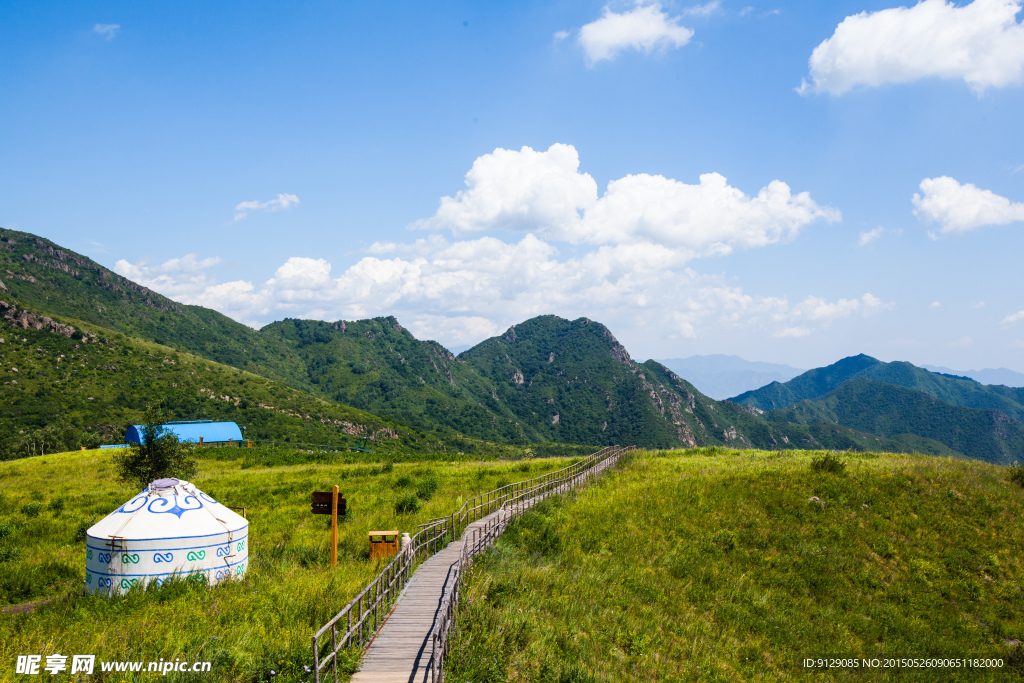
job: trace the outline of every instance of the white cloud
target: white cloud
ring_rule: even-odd
[[[808,224],[818,220],[836,221],[842,218],[838,210],[817,205],[806,192],[793,195],[787,183],[775,179],[753,197],[728,184],[726,178],[716,173],[703,174],[695,186],[658,175],[637,174],[611,181],[604,195],[598,198],[596,181],[588,174],[579,172],[579,156],[572,145],[555,144],[542,153],[525,146],[519,151],[499,149],[478,158],[466,176],[466,188],[452,197],[443,197],[436,215],[413,225],[421,229],[449,229],[456,235],[495,230],[529,231],[544,239],[593,244],[656,244],[675,251],[679,259],[728,253],[735,248],[751,248],[791,240]]]
[[[864,231],[859,234],[858,246],[863,247],[880,237],[884,231],[883,227],[880,226],[870,231]]]
[[[749,14],[755,10],[752,6],[745,6],[739,11],[739,15],[741,16],[745,16]]]
[[[982,301],[978,301],[971,304],[971,308],[974,309],[981,309],[986,307],[986,302]]]
[[[449,227],[456,235],[495,229],[507,229],[545,233],[567,234],[573,232],[583,210],[594,205],[597,200],[597,184],[588,173],[578,174],[579,158],[574,146],[556,143],[543,153],[527,147],[519,151],[500,149],[477,158],[465,178],[467,189],[458,192],[455,197],[442,197],[439,208],[433,218],[418,222],[417,227],[435,230]]]
[[[568,31],[563,30],[559,30],[553,34],[553,38],[554,42],[561,42],[568,38],[570,34]]]
[[[394,314],[420,338],[435,338],[448,345],[472,343],[535,315],[553,313],[571,318],[585,315],[615,327],[641,329],[658,319],[658,336],[669,339],[707,336],[714,331],[745,331],[764,336],[806,336],[840,318],[872,313],[892,307],[868,293],[859,298],[830,301],[812,295],[793,305],[786,298],[753,296],[728,283],[723,276],[699,274],[679,265],[673,250],[650,244],[601,246],[576,257],[561,258],[556,247],[530,234],[510,244],[490,236],[460,241],[421,241],[415,253],[365,256],[337,275],[325,258],[289,257],[271,277],[260,285],[245,281],[217,283],[214,278],[183,272],[155,274],[144,265],[119,264],[118,271],[184,303],[208,306],[255,327],[285,317],[328,319],[352,319]]]
[[[942,306],[941,302],[937,301],[932,301],[928,306],[928,308],[933,309],[937,309],[942,307]]]
[[[804,81],[799,88],[800,93],[819,92],[840,95],[858,86],[872,87],[892,83],[904,83],[924,78],[962,79],[978,94],[990,87],[1003,87],[1024,82],[1024,26],[1015,20],[1021,8],[1021,0],[977,0],[961,8],[946,0],[924,0],[910,8],[900,7],[848,16],[837,27],[833,35],[815,48],[809,60],[811,83]]]
[[[1024,319],[1024,310],[1008,316],[1002,320],[1002,324],[1010,324]]]
[[[893,308],[893,304],[884,302],[870,293],[866,293],[859,299],[840,299],[834,302],[829,302],[821,298],[812,296],[808,297],[793,309],[791,313],[794,317],[802,317],[809,320],[821,322],[829,322],[858,313],[869,315],[878,311]]]
[[[950,234],[966,232],[983,226],[1007,224],[1024,220],[1024,203],[1013,202],[988,190],[983,190],[970,183],[962,184],[947,175],[936,178],[927,178],[921,181],[920,186],[923,196],[915,193],[912,199],[915,215],[924,221],[938,223],[940,227],[940,234]],[[929,233],[934,239],[938,236]]]
[[[253,201],[240,202],[235,208],[236,212],[234,218],[236,222],[247,217],[247,212],[252,211],[267,211],[274,212],[288,208],[295,204],[300,204],[299,198],[295,194],[279,193],[276,198],[265,202]]]
[[[191,304],[191,298],[205,291],[216,284],[215,280],[205,272],[221,263],[219,256],[200,259],[194,254],[188,254],[180,258],[171,259],[157,266],[151,266],[146,259],[133,264],[124,259],[117,260],[114,269],[116,273],[176,300]]]
[[[682,12],[683,15],[704,18],[709,17],[721,11],[722,0],[711,0],[703,4],[699,4],[686,8]]]
[[[785,183],[775,180],[752,197],[729,185],[721,174],[705,174],[695,186],[660,176],[638,174],[611,181],[601,197],[593,177],[580,172],[577,151],[569,145],[554,145],[546,151],[500,149],[477,159],[467,176],[465,190],[441,200],[437,214],[413,225],[432,232],[407,242],[377,241],[357,261],[338,268],[321,255],[283,257],[280,267],[266,280],[219,282],[214,274],[219,259],[190,255],[159,264],[118,262],[118,272],[182,302],[209,307],[255,327],[286,317],[338,320],[394,314],[421,338],[433,337],[448,346],[476,342],[527,318],[552,313],[570,318],[586,316],[619,329],[638,330],[664,341],[748,332],[758,338],[808,336],[842,318],[867,315],[893,307],[870,293],[831,301],[814,295],[793,303],[786,298],[748,294],[721,275],[701,275],[686,266],[689,259],[789,240],[813,220],[838,220],[838,210],[818,206],[806,193],[793,194]],[[268,202],[240,206],[238,210],[273,209]]]
[[[671,18],[663,11],[658,3],[638,4],[634,9],[621,13],[613,12],[607,5],[601,18],[582,27],[579,33],[579,40],[591,65],[603,60],[614,59],[621,50],[629,48],[649,53],[657,49],[685,46],[693,36],[693,31],[679,24],[679,17]]]
[[[973,339],[968,336],[964,336],[957,340],[950,342],[947,346],[954,348],[966,348],[970,347],[973,343]]]
[[[804,327],[787,327],[773,335],[780,338],[788,338],[786,337],[797,338],[807,336],[811,333],[811,329]]]
[[[93,26],[93,31],[108,40],[112,40],[120,29],[122,26],[115,24],[97,24]]]

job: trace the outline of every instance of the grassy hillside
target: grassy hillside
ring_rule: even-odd
[[[68,448],[122,442],[127,425],[138,422],[147,403],[158,404],[170,420],[206,419],[234,421],[245,428],[245,437],[252,440],[325,444],[337,449],[352,446],[362,438],[382,457],[396,454],[467,453],[498,455],[508,448],[471,439],[448,430],[438,433],[415,429],[369,413],[315,397],[290,386],[160,345],[74,321],[59,321],[8,305],[6,311],[27,327],[0,324],[0,401],[5,408],[0,413],[0,460]]]
[[[923,392],[860,377],[846,382],[818,401],[802,401],[788,408],[767,413],[769,419],[785,423],[795,422],[808,424],[832,422],[865,432],[891,437],[908,432],[933,439],[966,456],[992,463],[1006,465],[1021,459],[1024,454],[1024,425],[997,410],[981,410],[949,404]]]
[[[261,336],[259,332],[210,309],[180,304],[111,271],[88,258],[35,235],[0,228],[0,300],[52,316],[70,318],[186,351],[202,357],[305,388],[301,363],[283,346]]]
[[[394,464],[393,469],[378,464],[331,464],[314,462],[267,468],[248,460],[251,454],[231,449],[206,450],[195,483],[203,491],[227,505],[245,506],[250,526],[250,566],[244,579],[208,590],[185,582],[147,591],[136,591],[119,600],[83,595],[85,572],[84,531],[137,492],[116,483],[109,451],[90,451],[50,455],[0,464],[0,606],[49,600],[31,613],[0,613],[0,665],[7,676],[18,654],[94,653],[98,660],[196,660],[213,662],[212,672],[193,677],[169,674],[167,681],[309,681],[303,667],[311,661],[310,640],[313,632],[354,596],[379,569],[368,557],[367,530],[388,529],[415,532],[418,523],[455,511],[462,500],[508,483],[565,467],[570,461],[554,458],[539,461]],[[350,513],[341,526],[338,568],[329,570],[329,521],[309,513],[310,491],[328,489],[337,483],[349,502]],[[395,514],[396,501],[415,496],[422,507],[413,514]],[[98,668],[94,681],[123,681],[124,674],[100,675]]]
[[[1012,644],[1024,638],[1024,564],[1018,551],[1023,541],[1024,490],[1007,480],[1005,469],[978,462],[886,454],[840,455],[846,471],[838,474],[811,468],[821,453],[696,450],[642,454],[575,498],[527,514],[500,538],[497,548],[475,566],[464,594],[448,676],[452,681],[799,681],[816,679],[844,681],[925,680],[960,681],[1015,680],[1024,677],[1024,652]],[[893,657],[997,657],[1005,664],[999,674],[963,670],[887,671],[854,669],[808,672],[797,664],[804,657]]]

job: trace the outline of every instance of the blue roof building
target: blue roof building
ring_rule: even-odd
[[[173,434],[182,442],[198,443],[201,439],[204,444],[226,442],[241,442],[243,438],[241,431],[235,422],[216,422],[205,420],[207,421],[169,422],[162,425],[165,431]],[[143,431],[146,425],[134,425],[128,428],[125,439],[126,443],[141,443],[143,438]]]

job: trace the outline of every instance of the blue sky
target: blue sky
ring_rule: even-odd
[[[477,342],[533,315],[585,316],[606,323],[637,358],[723,353],[811,368],[857,353],[963,369],[1002,366],[1024,372],[1024,223],[1024,30],[1019,0],[928,1],[902,8],[893,2],[723,2],[390,3],[191,3],[6,3],[0,21],[0,225],[45,236],[180,301],[208,306],[255,327],[285,317],[345,319],[394,314],[418,336],[455,346]]]

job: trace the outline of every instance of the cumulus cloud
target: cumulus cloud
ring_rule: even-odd
[[[733,249],[758,247],[793,239],[804,227],[817,220],[836,221],[842,217],[836,209],[820,206],[805,192],[794,194],[784,181],[773,180],[753,197],[730,185],[718,172],[701,175],[698,184],[692,185],[658,175],[637,174],[611,181],[599,199],[596,181],[587,173],[580,173],[578,152],[571,145],[553,144],[547,151],[498,149],[477,159],[465,177],[466,188],[452,197],[443,197],[436,215],[413,225],[418,228],[434,230],[449,229],[457,235],[496,230],[531,232],[545,239],[598,245],[656,244],[676,251],[678,258],[730,253]]]
[[[278,194],[276,198],[265,202],[253,201],[240,202],[235,208],[235,214],[234,219],[236,222],[247,217],[249,211],[267,211],[274,212],[289,208],[293,205],[301,203],[297,195],[284,193],[285,194]]]
[[[848,16],[837,27],[833,35],[814,49],[809,61],[811,82],[804,81],[798,90],[803,94],[814,92],[841,95],[858,86],[870,87],[893,83],[904,83],[924,78],[963,79],[977,94],[991,87],[1004,87],[1024,82],[1024,25],[1016,21],[1016,15],[1021,9],[1021,0],[978,0],[961,7],[945,0],[924,0],[910,8],[900,7]]]
[[[604,245],[578,256],[562,257],[555,246],[529,233],[514,243],[488,237],[456,241],[423,241],[415,254],[383,253],[365,256],[336,275],[327,259],[291,256],[262,285],[246,281],[218,283],[208,275],[203,282],[183,272],[138,280],[185,303],[207,306],[254,326],[285,317],[328,319],[352,319],[395,314],[421,338],[435,338],[448,345],[472,343],[532,316],[554,312],[567,317],[587,316],[612,325],[641,329],[657,319],[662,338],[689,338],[709,334],[709,330],[745,331],[774,336],[807,336],[841,318],[868,315],[892,307],[869,293],[853,299],[828,300],[813,295],[793,304],[785,298],[753,296],[728,283],[723,276],[700,274],[680,265],[671,249],[649,244]],[[146,266],[119,265],[119,271],[131,277]]]
[[[937,301],[932,301],[928,306],[928,308],[933,309],[937,309],[942,307],[942,306],[941,302]]]
[[[947,175],[936,178],[926,178],[919,183],[922,194],[915,193],[912,199],[915,215],[926,222],[939,224],[939,234],[953,234],[967,232],[983,226],[1007,224],[1024,220],[1024,203],[1013,202],[988,190],[983,190],[970,183],[962,184]],[[934,239],[939,235],[928,233]]]
[[[1024,319],[1024,310],[1015,313],[1010,315],[1003,319],[1002,322],[1004,324],[1010,324]]]
[[[688,16],[694,16],[702,18],[707,18],[721,11],[722,0],[711,0],[703,4],[698,4],[684,9],[681,14]]]
[[[747,195],[713,172],[692,185],[658,175],[637,174],[611,181],[600,197],[595,179],[579,170],[579,158],[573,146],[555,144],[545,151],[500,149],[477,159],[468,173],[464,190],[442,200],[436,214],[411,226],[431,232],[410,241],[375,241],[356,261],[337,268],[321,254],[282,256],[282,263],[268,279],[221,282],[213,275],[219,259],[190,255],[159,264],[118,262],[118,272],[185,303],[207,306],[255,327],[286,317],[338,320],[394,314],[420,338],[435,338],[448,346],[472,343],[535,315],[554,313],[571,318],[585,315],[619,329],[644,330],[664,341],[716,334],[750,333],[759,337],[807,337],[843,318],[870,315],[893,306],[868,293],[832,300],[812,295],[799,300],[749,294],[722,275],[699,274],[686,265],[694,258],[790,240],[814,220],[839,220],[839,211],[816,204],[807,193],[793,193],[783,181],[773,180],[755,195]],[[274,210],[270,202],[239,205],[239,210]]]
[[[151,265],[147,259],[133,264],[124,259],[117,260],[114,270],[118,274],[174,299],[189,303],[191,298],[215,285],[216,281],[207,271],[221,263],[219,256],[200,259],[196,254],[186,254],[185,256],[168,260],[158,265]]]
[[[568,31],[563,30],[559,30],[553,34],[553,41],[557,43],[557,42],[561,42],[565,40],[570,35]]]
[[[861,232],[859,235],[858,246],[863,247],[880,237],[884,231],[884,228],[880,226],[870,231]]]
[[[631,10],[618,14],[606,6],[602,18],[581,27],[578,39],[586,54],[588,62],[592,65],[602,60],[611,60],[627,48],[649,53],[655,50],[685,46],[693,36],[694,31],[679,24],[679,17],[669,17],[658,3],[639,3]]]
[[[116,24],[94,24],[93,31],[108,40],[112,40],[120,29],[122,27]]]

